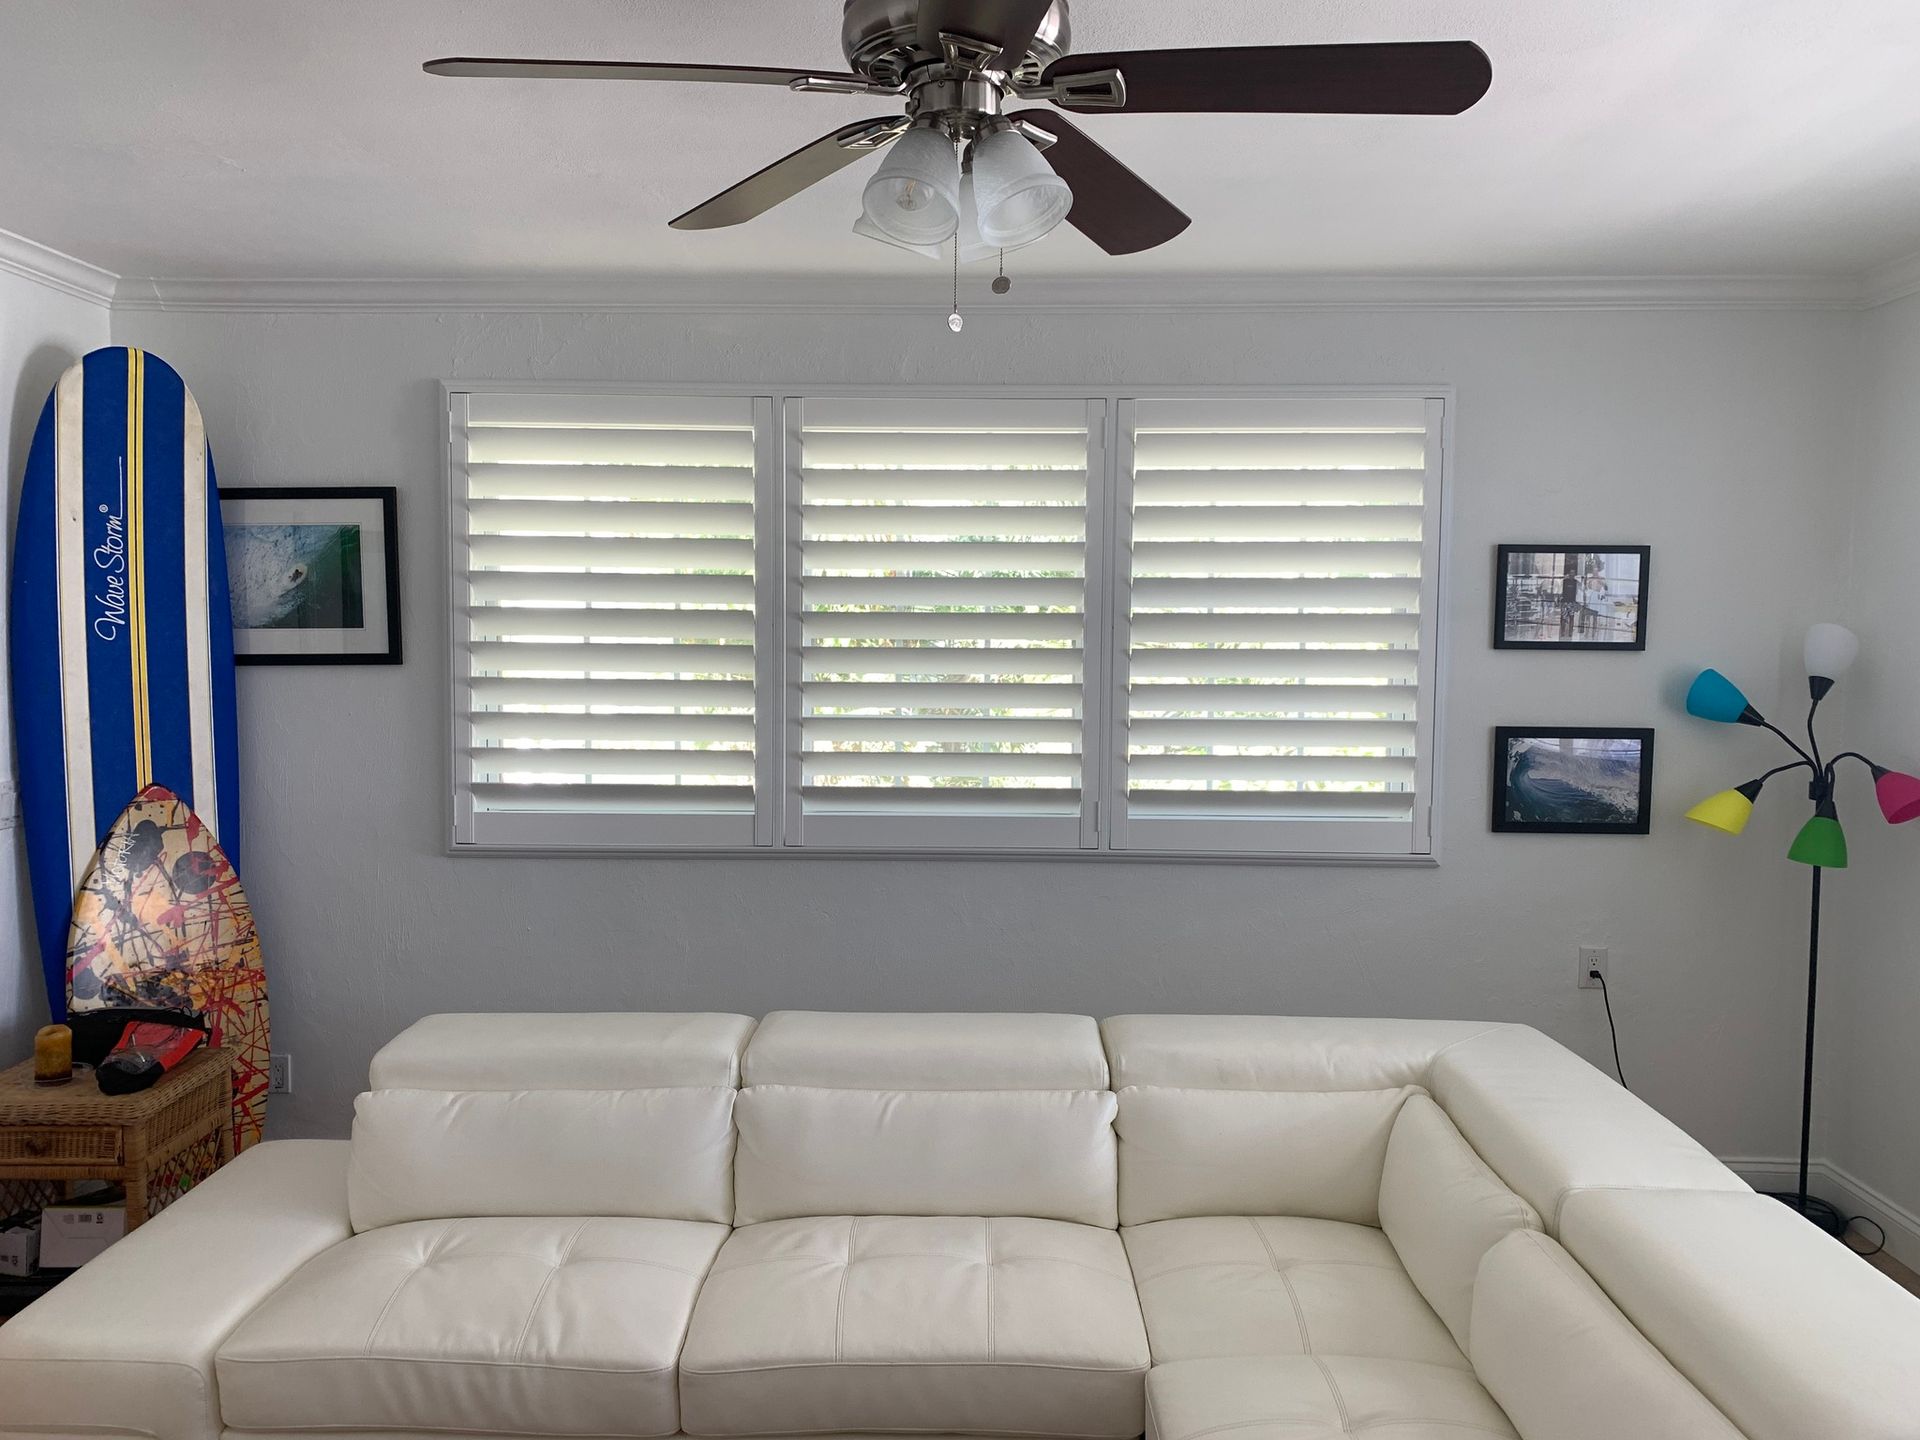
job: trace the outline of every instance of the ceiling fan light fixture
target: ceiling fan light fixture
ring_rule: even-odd
[[[882,164],[865,186],[861,221],[855,230],[909,248],[941,245],[957,232],[960,208],[960,161],[952,141],[938,129],[916,125],[890,147]]]
[[[994,248],[1016,248],[1042,239],[1066,218],[1073,205],[1073,192],[1029,140],[1012,128],[996,128],[974,142],[972,158],[972,178],[980,238]]]

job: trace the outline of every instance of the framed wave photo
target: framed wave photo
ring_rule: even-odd
[[[1649,728],[1523,727],[1501,726],[1494,730],[1492,830],[1499,833],[1647,835],[1650,831],[1654,731]]]
[[[1650,547],[1613,545],[1562,546],[1503,544],[1498,547],[1493,642],[1494,648],[1544,650],[1641,651],[1646,650]]]
[[[241,664],[398,664],[401,660],[395,487],[342,486],[334,487],[262,487],[222,489],[221,505],[234,627],[235,660]]]

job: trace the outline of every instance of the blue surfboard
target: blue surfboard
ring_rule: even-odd
[[[66,943],[74,898],[99,846],[123,809],[151,784],[165,786],[197,813],[237,869],[240,853],[232,627],[217,484],[199,407],[173,368],[138,349],[111,347],[93,351],[65,372],[44,407],[29,451],[16,529],[11,600],[11,674],[22,811],[38,940],[53,1018],[66,1018]]]

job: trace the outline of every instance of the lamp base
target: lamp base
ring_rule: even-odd
[[[1761,1192],[1799,1212],[1804,1218],[1835,1238],[1843,1237],[1850,1223],[1844,1214],[1829,1202],[1810,1195],[1803,1199],[1797,1192]]]

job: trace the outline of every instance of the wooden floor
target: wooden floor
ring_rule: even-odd
[[[1884,1273],[1913,1294],[1920,1297],[1920,1275],[1885,1253],[1881,1252],[1865,1257],[1867,1262]]]

